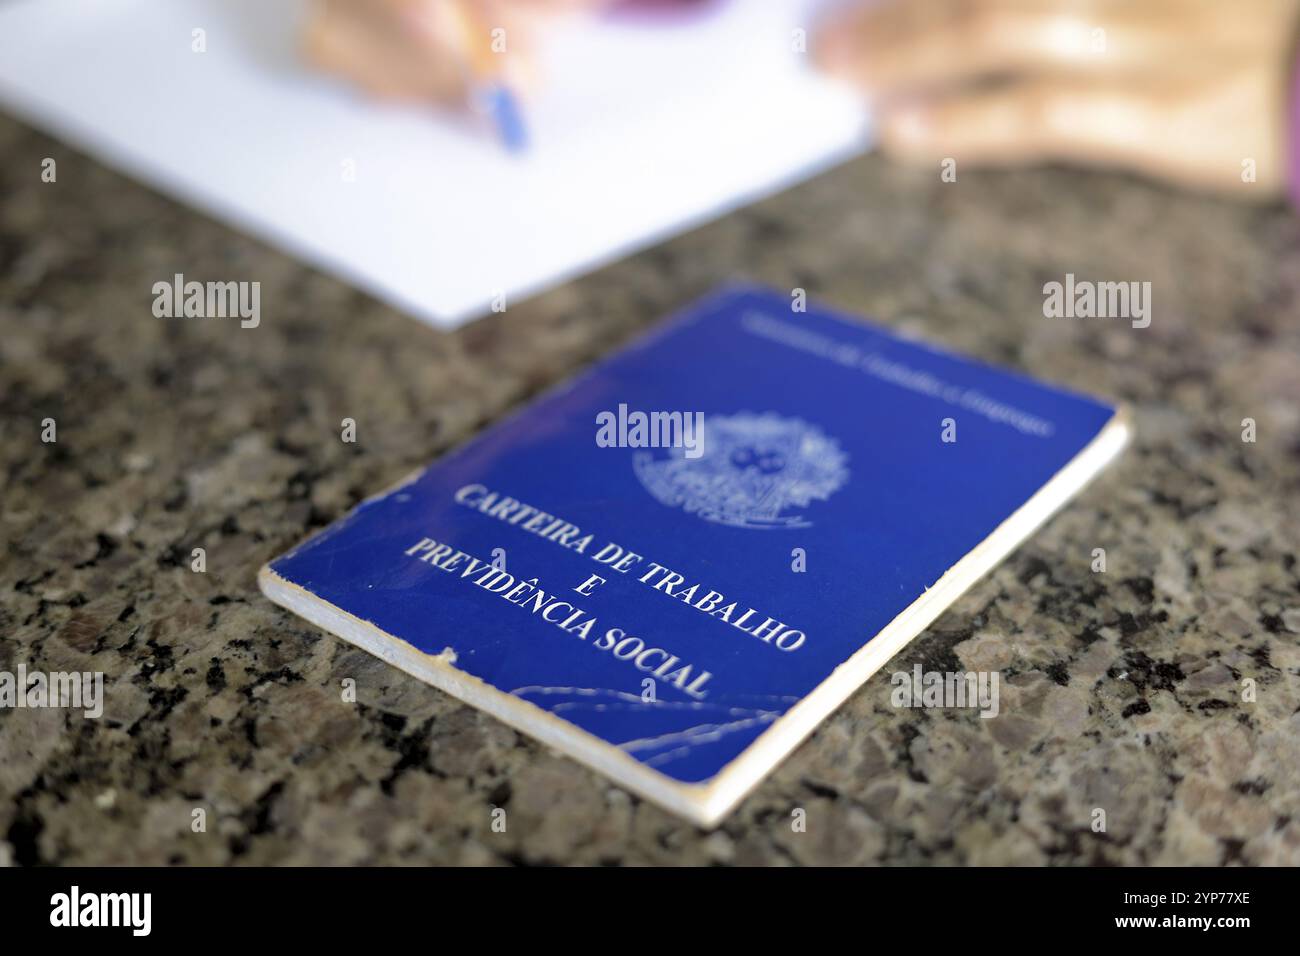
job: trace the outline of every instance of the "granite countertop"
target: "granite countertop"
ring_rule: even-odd
[[[8,119],[0,119],[0,543],[0,669],[104,671],[107,699],[101,720],[55,709],[0,709],[0,863],[676,863],[1300,864],[1300,586],[1296,561],[1300,483],[1300,221],[1284,210],[1196,197],[1125,177],[1055,169],[961,174],[955,184],[870,157],[452,333],[440,333]],[[1137,438],[1121,460],[843,705],[714,833],[699,831],[505,726],[271,605],[256,588],[260,564],[723,280],[740,277],[791,289],[964,352],[1132,404]],[[929,670],[1000,670],[1001,716],[983,721],[971,710],[895,710],[888,674],[920,662]],[[1147,330],[1120,321],[1044,318],[1042,285],[1069,272],[1081,278],[1151,281],[1154,311]],[[174,275],[261,281],[262,324],[155,318],[151,285]],[[57,183],[40,182],[43,157],[58,159]],[[342,418],[357,420],[357,443],[339,441]],[[491,807],[507,808],[507,832],[492,832]],[[40,442],[44,418],[57,420],[57,443]],[[206,549],[206,574],[190,570],[192,548]],[[1258,441],[1240,440],[1245,417],[1257,421]],[[792,809],[806,810],[807,832],[792,832]],[[1097,547],[1107,549],[1106,573],[1090,570]],[[342,700],[341,681],[355,679],[357,703]],[[1106,810],[1106,833],[1093,832],[1094,808]]]

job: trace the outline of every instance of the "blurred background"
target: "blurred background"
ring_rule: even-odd
[[[264,238],[421,318],[448,327],[574,276],[812,175],[875,144],[893,157],[955,178],[960,169],[1047,161],[1121,168],[1243,200],[1274,200],[1284,186],[1286,116],[1296,4],[1287,0],[1152,0],[1142,4],[1071,0],[944,0],[851,3],[808,0],[377,0],[129,2],[88,9],[72,0],[18,2],[0,12],[0,96],[12,110],[147,183]]]

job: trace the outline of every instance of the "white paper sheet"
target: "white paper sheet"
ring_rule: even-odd
[[[501,294],[507,304],[811,174],[865,147],[867,116],[857,97],[815,74],[791,42],[795,26],[810,28],[809,0],[730,0],[678,19],[570,18],[556,23],[540,40],[543,92],[524,109],[533,143],[523,156],[511,156],[474,123],[428,107],[380,105],[304,65],[299,52],[304,3],[287,0],[23,0],[0,6],[0,104],[147,183],[273,243],[427,321],[449,328],[485,312]],[[191,49],[195,29],[205,30],[206,52]],[[201,281],[257,277],[192,275]]]

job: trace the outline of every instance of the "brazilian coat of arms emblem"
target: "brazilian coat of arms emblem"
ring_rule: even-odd
[[[707,521],[737,527],[761,529],[804,528],[812,525],[794,510],[828,498],[849,480],[848,458],[835,440],[802,419],[783,417],[773,412],[705,417],[703,455],[689,459],[682,448],[663,448],[664,457],[643,450],[632,457],[635,472],[642,485],[663,505],[678,507]]]

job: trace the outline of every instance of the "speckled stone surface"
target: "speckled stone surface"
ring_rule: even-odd
[[[0,118],[0,669],[104,671],[107,703],[99,721],[61,710],[0,709],[0,863],[217,863],[1264,864],[1300,863],[1300,570],[1300,222],[1284,210],[1194,197],[1123,177],[1052,170],[961,174],[955,184],[869,158],[448,335],[432,330],[21,125]],[[1133,404],[1138,435],[1123,459],[840,708],[714,833],[701,832],[506,727],[272,606],[255,587],[258,566],[353,505],[654,324],[661,315],[733,276],[807,289],[810,295],[952,348]],[[933,670],[998,669],[1004,679],[1000,717],[983,721],[971,710],[895,710],[888,675],[919,661]],[[1155,316],[1145,331],[1117,321],[1043,318],[1041,285],[1069,271],[1080,278],[1151,281]],[[262,325],[153,317],[151,285],[173,275],[262,282]],[[39,181],[44,156],[58,159],[57,183]],[[357,444],[339,441],[342,418],[357,420]],[[57,444],[39,441],[45,417],[57,420]],[[207,573],[189,569],[194,547],[206,549]],[[506,833],[492,831],[492,807],[506,808]],[[1091,571],[1093,548],[1106,549],[1107,572]],[[1257,442],[1240,440],[1245,417],[1257,421]],[[356,680],[356,704],[342,700],[343,679]],[[806,810],[806,833],[791,829],[793,809]],[[1106,832],[1093,832],[1094,808],[1106,810]],[[205,810],[206,832],[192,832],[194,810]]]

